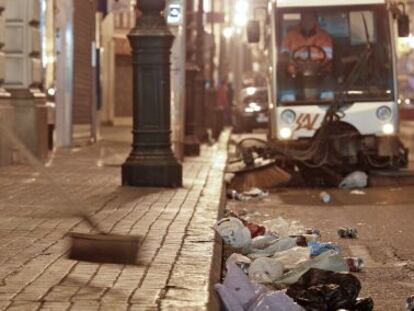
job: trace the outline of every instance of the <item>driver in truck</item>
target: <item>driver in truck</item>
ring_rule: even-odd
[[[323,61],[326,65],[324,68],[327,73],[332,69],[330,65],[333,55],[333,41],[331,36],[324,30],[319,25],[317,14],[314,12],[305,12],[301,14],[301,21],[287,33],[282,42],[282,53],[285,54],[284,57],[287,61],[288,66],[287,70],[290,75],[295,76],[297,72],[297,69],[295,63],[291,61],[294,54],[299,57],[317,62]]]

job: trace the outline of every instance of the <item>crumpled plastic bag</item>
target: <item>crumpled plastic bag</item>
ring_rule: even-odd
[[[310,249],[310,256],[313,257],[318,256],[325,252],[329,250],[333,250],[339,253],[341,252],[341,250],[339,246],[331,242],[327,242],[323,243],[319,242],[311,241],[312,242],[308,242],[308,246]]]
[[[248,273],[250,280],[256,283],[263,284],[269,284],[275,281],[281,277],[284,272],[284,268],[283,264],[274,258],[263,257],[255,260],[251,263]]]
[[[269,192],[263,190],[256,187],[255,187],[253,188],[252,188],[248,191],[243,192],[243,195],[253,198],[256,198],[261,199],[265,198],[269,196]]]
[[[270,233],[271,234],[267,234],[260,236],[258,236],[252,239],[251,246],[252,249],[265,249],[274,243],[279,240],[278,236]]]
[[[254,259],[254,258],[265,257],[273,256],[275,253],[287,250],[295,247],[299,245],[297,244],[298,238],[296,237],[287,237],[289,238],[284,238],[276,241],[274,242],[264,249],[256,249],[251,247],[247,250],[248,252],[248,257]]]
[[[249,258],[241,254],[236,253],[232,253],[234,254],[230,255],[226,262],[227,266],[230,263],[234,263],[238,266],[239,266],[242,271],[246,274],[248,274],[249,269],[252,262],[253,261]]]
[[[309,248],[305,247],[295,247],[293,248],[285,251],[274,253],[273,257],[283,264],[285,268],[289,270],[294,268],[301,263],[306,261],[310,259],[310,252]]]
[[[276,219],[268,220],[263,222],[263,224],[266,228],[266,232],[271,232],[276,234],[281,238],[287,237],[295,235],[298,235],[306,231],[304,227],[299,222],[295,221],[289,221],[281,217],[279,217]]]
[[[259,286],[251,282],[245,273],[233,262],[227,262],[226,266],[227,268],[227,273],[222,284],[216,284],[215,288],[220,297],[225,309],[231,311],[240,311],[247,310],[261,294],[268,290],[264,287]]]
[[[305,274],[294,284],[287,289],[287,294],[308,311],[326,311],[343,309],[350,310],[355,310],[357,298],[361,289],[361,283],[356,277],[351,274],[338,273],[316,269],[311,269]]]
[[[345,259],[341,256],[335,251],[331,250],[325,252],[320,255],[309,260],[301,263],[286,273],[278,280],[274,283],[281,286],[285,286],[290,285],[295,283],[306,273],[313,268],[329,271],[336,272],[349,272],[349,268]]]
[[[216,284],[215,288],[221,299],[224,309],[230,311],[265,311],[269,310],[292,311],[303,311],[305,310],[301,307],[283,292],[271,291],[264,287],[252,283],[239,267],[232,261],[226,263],[227,269],[227,274],[224,280],[223,284]]]
[[[365,172],[357,171],[350,174],[347,177],[346,176],[340,184],[338,188],[347,189],[366,188],[368,184],[368,176]]]
[[[252,239],[250,230],[246,227],[240,219],[233,217],[227,217],[229,218],[224,218],[219,221],[215,224],[214,229],[221,237],[223,239],[224,243],[229,245],[234,248],[239,249],[245,248],[250,246]]]

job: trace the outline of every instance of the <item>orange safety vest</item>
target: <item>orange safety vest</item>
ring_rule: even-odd
[[[292,53],[297,49],[303,46],[307,46],[314,45],[321,47],[325,51],[328,61],[332,60],[333,54],[333,41],[330,35],[326,31],[319,27],[316,28],[313,35],[307,37],[303,35],[300,29],[300,26],[298,25],[288,32],[286,36],[284,37],[282,45],[282,52],[288,52],[292,57]],[[311,59],[315,60],[319,60],[323,58],[323,54],[318,49],[314,48],[311,51]],[[308,56],[304,55],[305,59]]]

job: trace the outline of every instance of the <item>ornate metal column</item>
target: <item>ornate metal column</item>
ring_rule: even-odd
[[[169,30],[165,20],[161,13],[165,6],[165,0],[140,0],[138,6],[143,15],[138,19],[135,27],[128,36],[133,52],[133,149],[130,155],[122,167],[122,179],[123,185],[146,187],[182,187],[182,166],[175,158],[171,148],[171,136],[170,77],[170,53],[174,37]]]

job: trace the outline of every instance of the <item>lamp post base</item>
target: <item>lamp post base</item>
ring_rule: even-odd
[[[122,183],[124,186],[145,187],[157,187],[176,188],[182,186],[182,165],[176,161],[173,157],[171,159],[161,158],[133,158],[129,157],[122,167]]]

